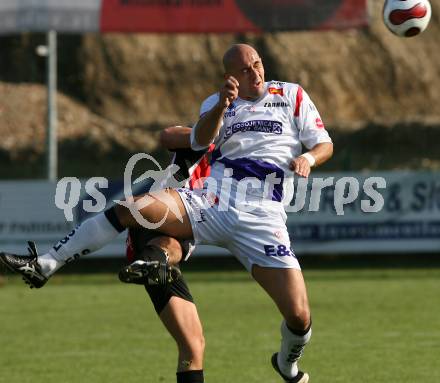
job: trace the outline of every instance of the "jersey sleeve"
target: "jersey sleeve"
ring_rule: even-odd
[[[199,118],[201,118],[214,107],[217,103],[219,99],[219,97],[218,93],[216,93],[207,98],[202,104],[200,109]],[[191,148],[196,151],[204,150],[205,149],[209,147],[209,146],[212,142],[205,146],[199,145],[197,142],[195,137],[196,127],[197,124],[195,124],[192,129],[190,138],[191,142]]]
[[[327,142],[331,143],[332,141],[327,131],[316,107],[306,92],[300,87],[298,86],[295,103],[294,118],[299,131],[299,140],[309,150],[318,144]]]

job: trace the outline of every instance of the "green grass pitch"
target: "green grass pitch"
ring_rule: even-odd
[[[172,339],[162,327],[142,287],[120,284],[114,275],[55,276],[42,290],[30,290],[16,278],[3,278],[0,292],[0,383],[86,383],[105,382],[144,383],[175,382],[176,349]],[[362,382],[389,383],[440,382],[438,362],[440,350],[440,270],[305,270],[313,317],[313,337],[300,366],[310,373],[312,383]],[[270,300],[245,272],[189,272],[187,278],[199,308],[207,341],[205,365],[206,381],[210,383],[281,383],[270,365],[270,355],[278,349],[280,316]]]

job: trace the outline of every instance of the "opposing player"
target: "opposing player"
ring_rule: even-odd
[[[1,254],[0,259],[30,281],[47,278],[66,261],[99,249],[128,227],[138,227],[139,216],[149,222],[162,222],[158,230],[162,233],[180,239],[194,238],[196,243],[212,244],[227,248],[239,259],[274,301],[284,319],[281,325],[282,338],[280,351],[272,356],[272,365],[287,383],[306,383],[309,379],[307,374],[298,370],[297,363],[311,335],[311,320],[306,290],[299,264],[292,250],[285,222],[286,217],[283,205],[291,196],[289,191],[293,182],[293,173],[305,177],[309,176],[312,167],[321,164],[331,157],[333,148],[330,138],[313,103],[299,85],[281,82],[265,82],[263,64],[257,52],[250,45],[239,44],[231,47],[224,55],[225,81],[219,92],[211,96],[201,106],[201,117],[192,132],[191,146],[194,150],[205,148],[215,142],[210,179],[203,190],[178,189],[164,190],[135,198],[123,205],[118,205],[86,221],[40,258]],[[309,151],[301,155],[301,144],[305,145]]]
[[[148,275],[136,278],[134,274],[130,274],[130,283],[145,284],[145,288],[149,295],[156,311],[162,322],[177,344],[178,352],[178,360],[176,376],[178,383],[204,383],[203,361],[205,345],[202,326],[190,290],[182,276],[168,283],[151,283],[147,281]],[[164,254],[171,264],[178,264],[182,257],[182,248],[180,242],[171,237],[139,229],[131,229],[130,234],[130,243],[127,249],[130,259],[134,261],[138,260],[144,263],[160,260]],[[127,272],[124,268],[121,272],[121,280],[127,282]]]
[[[198,313],[188,286],[183,277],[174,266],[178,264],[184,256],[189,256],[193,248],[191,243],[182,243],[169,236],[163,236],[160,232],[138,228],[130,228],[127,240],[127,258],[130,263],[129,267],[124,267],[119,274],[121,281],[128,283],[143,284],[148,293],[159,317],[166,328],[176,342],[178,348],[177,383],[204,383],[203,363],[205,345],[202,326]],[[161,133],[160,140],[162,146],[174,152],[172,161],[180,166],[174,176],[179,181],[187,181],[187,186],[193,188],[199,179],[209,175],[209,165],[206,151],[196,152],[189,150],[191,128],[178,126],[165,128]],[[167,268],[179,273],[172,275],[171,281],[165,281]],[[152,263],[157,266],[153,273],[150,272]]]

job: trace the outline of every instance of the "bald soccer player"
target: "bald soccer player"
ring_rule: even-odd
[[[305,91],[297,84],[275,81],[265,82],[263,62],[254,48],[244,44],[237,44],[228,49],[223,58],[225,73],[222,87],[202,103],[199,120],[191,132],[191,148],[199,151],[215,144],[211,162],[211,173],[205,188],[192,190],[187,188],[168,189],[136,197],[129,203],[115,206],[89,219],[43,255],[19,256],[3,253],[0,258],[8,267],[21,274],[29,283],[43,285],[52,274],[68,260],[98,250],[127,228],[140,226],[138,215],[149,222],[163,221],[157,231],[180,240],[194,239],[195,243],[222,246],[232,252],[274,301],[283,317],[281,325],[281,348],[272,357],[272,365],[286,382],[305,383],[309,380],[308,374],[298,369],[298,362],[311,336],[311,317],[305,284],[298,261],[292,249],[286,226],[285,204],[290,202],[294,175],[308,177],[312,169],[328,160],[333,154],[333,144],[316,108]],[[302,144],[308,149],[302,154]]]

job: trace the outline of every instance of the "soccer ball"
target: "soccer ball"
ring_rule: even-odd
[[[431,6],[429,0],[386,0],[383,9],[383,16],[384,22],[388,29],[395,34],[402,37],[411,37],[419,34],[425,30],[431,18]]]

